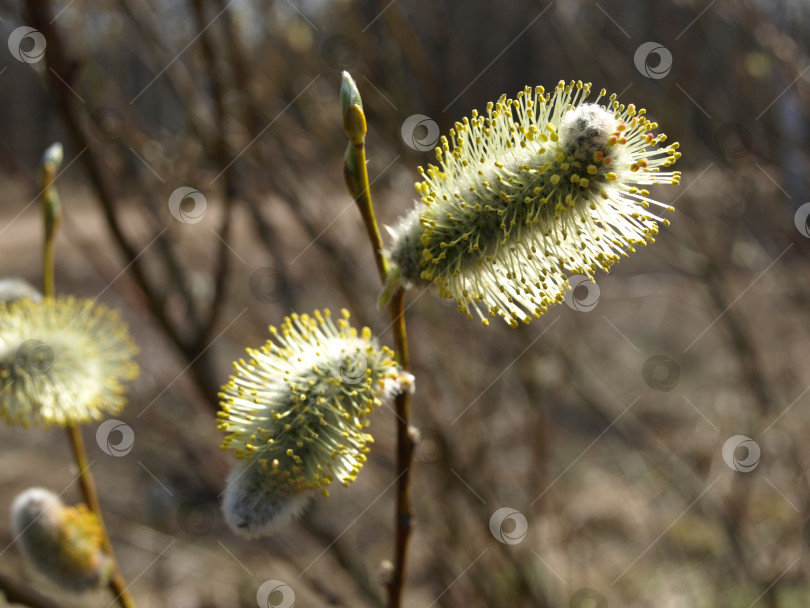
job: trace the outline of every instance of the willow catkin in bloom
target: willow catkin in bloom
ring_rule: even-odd
[[[394,241],[389,253],[393,266],[386,292],[396,283],[410,285],[436,283],[442,296],[456,300],[459,310],[472,320],[474,313],[487,325],[487,317],[500,316],[513,326],[542,314],[549,306],[562,301],[571,274],[592,276],[598,267],[606,271],[636,246],[652,242],[659,223],[669,224],[653,212],[650,207],[672,208],[653,200],[644,185],[679,183],[679,172],[664,171],[680,157],[677,143],[661,148],[666,135],[650,133],[659,126],[645,117],[645,110],[617,103],[615,94],[599,105],[606,91],[602,90],[593,103],[585,103],[591,84],[561,82],[550,95],[541,87],[521,91],[514,100],[503,97],[487,106],[486,117],[475,112],[455,125],[436,151],[439,165],[419,170],[425,180],[415,185],[422,198],[393,230]]]
[[[390,349],[378,345],[367,328],[358,331],[349,325],[349,312],[343,311],[342,318],[334,322],[329,311],[286,317],[280,329],[270,328],[273,338],[258,350],[248,349],[250,360],[234,362],[234,373],[220,394],[219,428],[228,433],[221,448],[232,451],[240,461],[229,476],[223,502],[225,520],[235,532],[248,536],[267,534],[285,524],[303,508],[314,490],[326,488],[335,478],[345,486],[354,480],[366,459],[367,445],[373,438],[365,432],[373,406],[390,401],[397,393],[413,388],[413,378],[397,366]]]
[[[59,296],[36,301],[26,298],[7,303],[0,301],[0,415],[8,424],[25,426],[76,425],[100,418],[106,413],[118,413],[126,402],[124,381],[135,379],[139,370],[133,359],[136,349],[128,330],[118,313],[92,301]]]
[[[71,591],[85,591],[99,587],[107,581],[111,572],[112,562],[103,552],[103,535],[98,518],[82,504],[73,507],[64,505],[54,493],[41,488],[32,488],[23,492],[14,500],[11,510],[11,529],[24,555],[37,569],[58,585]]]

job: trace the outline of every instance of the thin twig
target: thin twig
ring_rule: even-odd
[[[7,575],[0,573],[0,590],[7,601],[11,603],[23,605],[33,608],[63,608],[57,602],[26,585],[17,582]]]
[[[85,500],[90,509],[97,517],[102,535],[102,547],[112,561],[112,572],[108,585],[116,600],[124,608],[135,608],[135,604],[129,594],[104,523],[103,517],[87,457],[81,432],[75,425],[68,425],[67,430],[72,450],[79,472],[80,483]],[[55,298],[55,240],[61,217],[61,209],[57,192],[53,182],[61,159],[55,162],[50,158],[43,164],[41,176],[44,227],[43,294],[45,298]]]
[[[230,268],[230,255],[228,241],[230,237],[233,211],[235,206],[236,188],[234,181],[234,174],[228,159],[228,148],[225,130],[227,122],[225,108],[223,75],[216,62],[216,54],[206,22],[202,0],[192,0],[191,5],[201,36],[200,42],[207,73],[210,79],[211,96],[213,101],[217,128],[213,155],[218,169],[223,168],[224,194],[223,212],[218,235],[220,240],[214,284],[214,293],[208,314],[197,337],[196,350],[205,348],[216,326],[225,302],[227,293],[226,282]],[[223,10],[227,12],[227,6]]]
[[[163,332],[186,359],[194,363],[189,367],[198,386],[205,392],[209,406],[216,409],[218,401],[216,397],[219,387],[212,369],[212,354],[208,351],[199,349],[193,336],[189,339],[169,316],[164,306],[165,299],[163,289],[149,279],[140,252],[125,234],[117,210],[115,190],[101,162],[95,146],[85,131],[72,97],[63,84],[71,81],[71,59],[62,42],[60,33],[53,24],[52,14],[48,0],[28,0],[27,6],[30,23],[47,38],[46,57],[48,64],[47,76],[61,117],[77,149],[87,150],[82,157],[90,183],[97,195],[107,224],[117,245],[125,259],[129,262],[128,272],[145,297],[149,310],[160,325]],[[166,264],[170,264],[171,260],[165,259]]]
[[[397,396],[395,403],[397,418],[397,497],[395,517],[395,545],[394,568],[387,582],[389,608],[400,608],[404,589],[407,552],[413,521],[410,490],[412,461],[414,448],[414,442],[409,432],[410,408],[410,392],[404,391]],[[350,140],[344,172],[348,189],[356,201],[370,241],[381,281],[384,285],[388,278],[388,264],[383,252],[383,244],[374,213],[366,162],[365,147],[366,124],[363,112],[359,105],[351,105],[344,110],[344,128]],[[408,371],[410,366],[404,310],[404,289],[398,288],[392,295],[389,305],[396,357],[403,370]]]
[[[414,449],[414,442],[409,432],[410,408],[410,392],[404,391],[396,397],[395,404],[397,423],[397,466],[396,473],[399,479],[397,489],[397,503],[395,524],[396,528],[394,570],[387,584],[389,595],[389,608],[400,608],[404,586],[408,544],[413,524],[413,513],[410,490],[410,474]],[[404,311],[404,289],[399,288],[393,295],[389,307],[392,322],[395,350],[398,362],[407,371],[410,367]]]
[[[117,602],[124,608],[135,608],[135,603],[128,590],[113,549],[103,518],[100,504],[88,461],[80,429],[70,425],[67,429],[72,450],[79,472],[80,483],[84,499],[90,510],[97,515],[102,534],[102,543],[104,550],[112,560],[113,568],[109,583],[109,587]]]

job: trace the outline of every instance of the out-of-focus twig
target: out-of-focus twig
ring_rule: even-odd
[[[5,574],[0,573],[0,589],[8,602],[24,605],[33,608],[63,608],[61,604],[50,598],[42,594],[33,588],[18,582]]]
[[[213,154],[217,169],[222,172],[224,195],[222,217],[218,236],[220,240],[215,271],[214,292],[209,312],[196,338],[195,351],[204,349],[217,323],[226,298],[226,280],[230,266],[230,254],[228,242],[230,235],[236,192],[232,167],[228,159],[228,149],[226,133],[227,119],[224,104],[224,76],[218,67],[215,57],[215,51],[205,19],[203,0],[192,0],[191,5],[200,33],[200,42],[205,63],[210,80],[211,94],[214,104],[216,131]]]
[[[70,56],[62,42],[60,33],[54,24],[48,0],[28,0],[27,7],[31,22],[48,40],[46,56],[48,66],[47,77],[61,117],[76,148],[84,151],[81,156],[91,184],[97,194],[106,221],[117,245],[128,262],[128,271],[144,295],[150,310],[165,334],[190,363],[190,369],[197,383],[204,391],[212,408],[216,408],[216,396],[219,386],[212,371],[212,362],[209,350],[198,348],[198,339],[185,336],[163,307],[165,300],[165,290],[158,288],[148,278],[139,250],[130,241],[123,230],[115,192],[107,172],[102,165],[95,146],[85,131],[73,98],[65,83],[71,83]],[[193,302],[189,296],[184,296],[187,302],[187,308],[193,309]],[[177,267],[175,272],[182,274]]]
[[[55,241],[62,214],[59,198],[54,182],[59,168],[62,162],[62,144],[55,144],[46,151],[40,174],[41,185],[42,213],[44,221],[43,296],[51,299],[55,297]],[[114,596],[113,603],[117,602],[124,608],[136,608],[120,570],[104,521],[80,428],[71,424],[67,428],[68,437],[79,474],[80,485],[86,502],[90,510],[96,515],[99,525],[104,552],[109,556],[112,566],[112,570],[108,585]]]
[[[340,541],[335,539],[335,535],[317,524],[310,518],[304,518],[298,523],[307,533],[321,545],[330,547],[330,552],[345,572],[349,574],[357,586],[371,603],[378,608],[383,608],[384,604],[376,586],[373,585],[369,578],[368,573],[363,563],[359,560],[352,550],[348,550]]]

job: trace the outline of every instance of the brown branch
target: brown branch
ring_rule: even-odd
[[[213,153],[217,169],[221,170],[224,183],[224,194],[223,213],[218,235],[220,240],[217,258],[217,267],[215,272],[214,293],[210,309],[196,340],[196,348],[201,349],[205,347],[219,319],[226,296],[226,281],[230,267],[230,252],[227,242],[230,237],[232,215],[235,204],[236,189],[232,167],[228,158],[227,139],[225,134],[227,118],[225,110],[223,74],[217,66],[214,47],[206,23],[203,0],[191,0],[191,6],[201,34],[200,43],[207,72],[210,76],[210,87],[215,111],[216,137]]]
[[[410,392],[404,391],[396,397],[395,406],[397,417],[397,505],[395,521],[395,552],[394,569],[387,584],[389,595],[389,608],[400,608],[404,587],[408,545],[413,525],[413,510],[411,502],[411,471],[415,442],[409,431],[410,409]],[[397,360],[405,371],[410,370],[410,363],[404,313],[404,289],[399,289],[393,294],[389,307],[393,328],[394,343]]]
[[[87,171],[90,183],[96,194],[115,242],[124,257],[129,263],[128,272],[145,297],[149,309],[164,333],[187,360],[194,362],[190,369],[198,386],[204,391],[211,407],[216,408],[218,385],[215,381],[210,354],[197,345],[197,340],[187,339],[163,310],[164,295],[148,280],[143,263],[139,256],[140,252],[128,239],[124,233],[120,220],[116,213],[117,208],[115,191],[95,149],[93,142],[88,138],[74,105],[72,94],[64,84],[72,81],[70,66],[72,62],[62,42],[60,33],[52,23],[52,13],[48,0],[28,0],[27,5],[30,23],[43,34],[48,42],[46,49],[47,77],[61,117],[76,148],[83,151],[81,159]],[[190,296],[186,300],[191,303]]]
[[[64,608],[61,604],[37,591],[33,588],[21,583],[17,582],[7,575],[0,573],[0,589],[8,602],[28,606],[32,608]]]
[[[414,440],[410,432],[410,392],[404,391],[396,396],[395,407],[397,418],[397,505],[395,513],[395,551],[393,568],[387,584],[389,599],[388,608],[400,608],[404,589],[407,551],[413,524],[413,513],[410,490]],[[388,263],[383,252],[383,244],[375,216],[368,177],[365,150],[366,123],[362,108],[355,102],[345,108],[343,114],[344,130],[350,142],[344,164],[344,177],[349,191],[355,199],[366,229],[372,249],[376,266],[382,283],[386,283],[388,279]],[[409,371],[410,363],[404,312],[405,290],[400,287],[395,290],[389,303],[389,310],[394,340],[396,359],[404,371]],[[346,75],[343,80],[352,80]]]

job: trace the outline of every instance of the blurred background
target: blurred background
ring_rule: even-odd
[[[810,605],[807,550],[810,539],[810,413],[810,260],[808,132],[810,4],[795,1],[507,2],[236,0],[0,1],[0,31],[9,44],[0,54],[0,274],[41,283],[41,224],[36,173],[41,154],[53,141],[63,141],[66,156],[57,182],[65,214],[57,250],[57,291],[95,298],[122,310],[139,344],[142,372],[119,419],[132,427],[136,441],[125,457],[108,456],[88,425],[85,436],[114,545],[139,607],[253,607],[262,582],[279,579],[293,588],[299,606],[383,606],[378,565],[393,554],[394,413],[382,407],[372,418],[373,452],[357,482],[313,503],[300,522],[267,539],[251,542],[232,536],[219,515],[218,498],[232,460],[219,450],[216,393],[247,346],[258,347],[287,312],[346,307],[390,344],[387,314],[375,308],[380,283],[357,210],[342,181],[345,145],[338,99],[341,69],[350,70],[362,94],[369,127],[367,150],[378,220],[390,225],[413,205],[416,167],[433,161],[436,136],[476,108],[530,84],[552,88],[560,79],[588,81],[646,109],[683,153],[681,186],[656,188],[652,196],[677,208],[656,243],[574,292],[574,299],[519,330],[471,323],[431,292],[408,294],[412,368],[417,380],[412,423],[422,431],[413,473],[416,526],[410,551],[406,607],[794,607]],[[0,429],[0,574],[36,587],[67,607],[108,605],[107,594],[65,595],[21,561],[7,522],[10,502],[25,487],[45,485],[72,503],[80,499],[65,437],[58,431]]]

